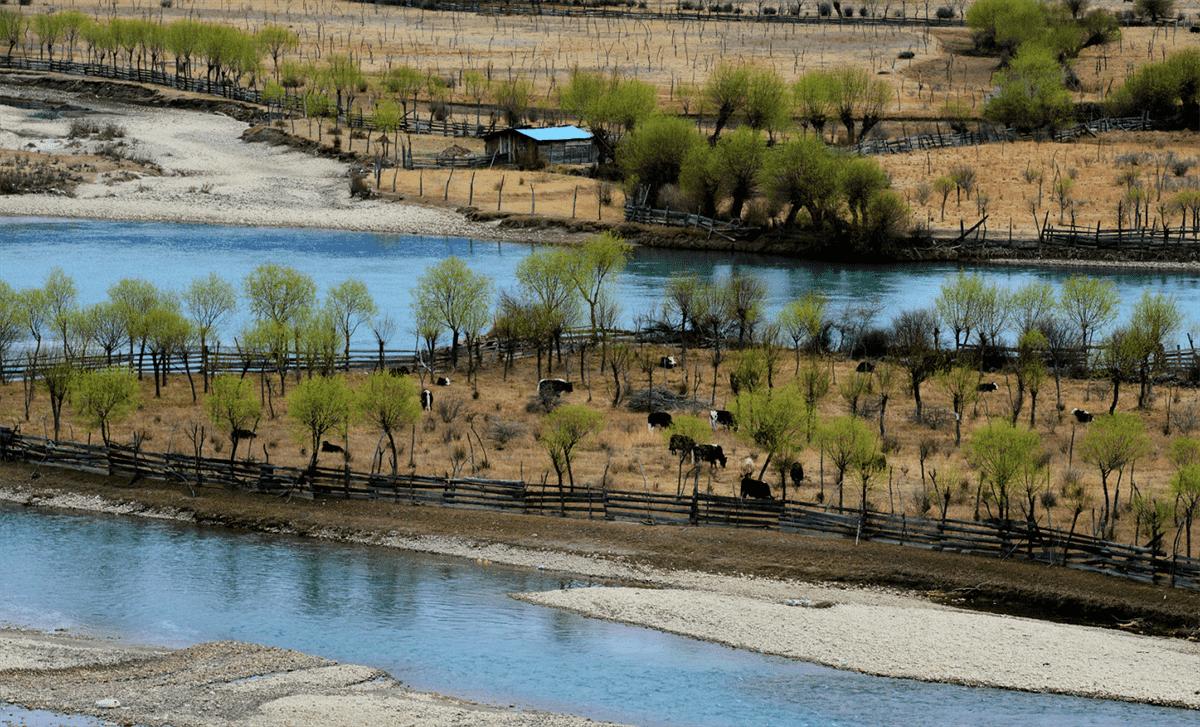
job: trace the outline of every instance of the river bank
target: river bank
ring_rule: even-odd
[[[294,651],[237,642],[211,642],[177,650],[131,646],[94,638],[0,629],[0,700],[33,709],[93,716],[121,724],[165,724],[200,727],[234,724],[259,727],[305,724],[335,725],[392,724],[397,722],[432,727],[459,725],[522,725],[530,727],[580,727],[599,723],[578,717],[487,706],[408,689],[383,671],[370,667],[340,663]]]
[[[581,521],[442,508],[348,502],[294,503],[221,491],[188,498],[170,488],[126,487],[89,476],[52,472],[30,482],[27,468],[5,467],[0,472],[0,500],[29,506],[160,518],[396,548],[572,574],[615,585],[522,595],[530,602],[875,675],[1107,698],[1200,708],[1200,647],[1185,640],[1137,636],[1116,631],[963,609],[1008,594],[1034,604],[1040,601],[1074,602],[1073,611],[1113,619],[1118,613],[1135,614],[1131,627],[1150,616],[1152,601],[1164,620],[1174,611],[1195,613],[1196,595],[1123,583],[1095,576],[998,561],[781,535]]]

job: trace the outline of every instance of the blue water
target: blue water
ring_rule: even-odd
[[[56,265],[75,277],[83,304],[103,300],[110,285],[124,276],[142,276],[167,289],[181,290],[194,278],[214,271],[236,284],[260,262],[275,262],[293,266],[314,277],[322,290],[352,275],[365,281],[383,312],[391,313],[400,325],[395,348],[412,347],[409,308],[414,281],[430,265],[451,254],[463,257],[472,268],[491,277],[497,289],[513,288],[515,267],[534,246],[463,239],[304,229],[251,228],[182,224],[0,218],[0,278],[17,288],[38,285]],[[931,305],[944,278],[959,268],[950,264],[902,265],[862,265],[815,263],[774,256],[709,252],[638,249],[617,287],[622,325],[632,327],[637,317],[660,310],[665,282],[673,272],[689,270],[707,278],[721,278],[735,271],[757,274],[768,284],[768,313],[809,290],[821,290],[830,298],[834,314],[850,303],[879,305],[881,323],[901,310]],[[1193,273],[1128,271],[1092,271],[1116,282],[1126,310],[1146,287],[1176,295],[1184,311],[1196,311],[1200,305],[1200,275]],[[1036,278],[1058,282],[1073,271],[1030,267],[978,267],[985,277],[1011,288]],[[223,341],[239,331],[245,320],[244,310],[221,331]],[[369,344],[370,332],[364,326],[357,335],[359,345]]]
[[[512,704],[648,725],[849,725],[853,724],[1060,725],[1196,725],[1197,713],[1106,701],[970,688],[864,676],[583,617],[515,601],[507,593],[567,586],[562,576],[373,548],[123,518],[50,513],[0,506],[0,622],[41,629],[63,628],[154,644],[183,645],[219,638],[255,641],[383,668],[414,687],[500,704]]]

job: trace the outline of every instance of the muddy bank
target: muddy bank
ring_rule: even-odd
[[[200,727],[235,724],[262,727],[304,724],[327,725],[406,724],[438,727],[456,725],[520,725],[530,727],[578,727],[599,724],[584,718],[486,706],[410,690],[381,670],[364,666],[348,665],[294,651],[237,642],[212,642],[178,650],[132,647],[94,639],[20,631],[0,631],[0,701],[62,713],[85,714],[124,724]]]

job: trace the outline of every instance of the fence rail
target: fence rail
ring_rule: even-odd
[[[702,229],[731,241],[753,237],[760,229],[756,227],[746,226],[733,222],[722,221],[698,214],[666,209],[656,209],[645,206],[625,204],[625,221],[647,224],[680,227],[696,227]]]
[[[921,134],[888,140],[878,139],[861,142],[852,148],[858,153],[864,155],[876,155],[897,154],[934,149],[980,145],[989,143],[1006,142],[1047,138],[1056,142],[1064,142],[1086,135],[1118,130],[1129,131],[1148,130],[1154,128],[1148,115],[1133,117],[1100,118],[1043,135],[1024,133],[1008,128],[983,127],[978,130],[949,133]]]
[[[0,460],[126,477],[154,479],[190,488],[221,487],[256,493],[285,494],[296,497],[360,499],[647,523],[768,529],[795,533],[849,538],[1005,559],[1022,559],[1151,583],[1200,591],[1200,560],[1166,553],[1161,549],[1124,544],[1022,521],[981,521],[941,520],[833,507],[814,503],[748,499],[704,494],[677,495],[610,488],[578,487],[571,490],[508,480],[356,472],[348,468],[298,468],[253,461],[206,458],[171,452],[147,452],[120,445],[106,446],[51,440],[0,428]]]
[[[1083,248],[1101,250],[1139,251],[1144,252],[1163,251],[1169,247],[1200,245],[1200,229],[1181,225],[1173,228],[1167,225],[1159,226],[1157,219],[1150,228],[1115,228],[1087,227],[1071,225],[1045,225],[1038,239],[1041,245]]]

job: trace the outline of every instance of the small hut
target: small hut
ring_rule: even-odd
[[[485,136],[486,153],[498,162],[515,163],[530,167],[554,164],[592,164],[598,160],[598,154],[592,133],[576,126],[562,126],[539,128],[512,128],[494,131]]]

